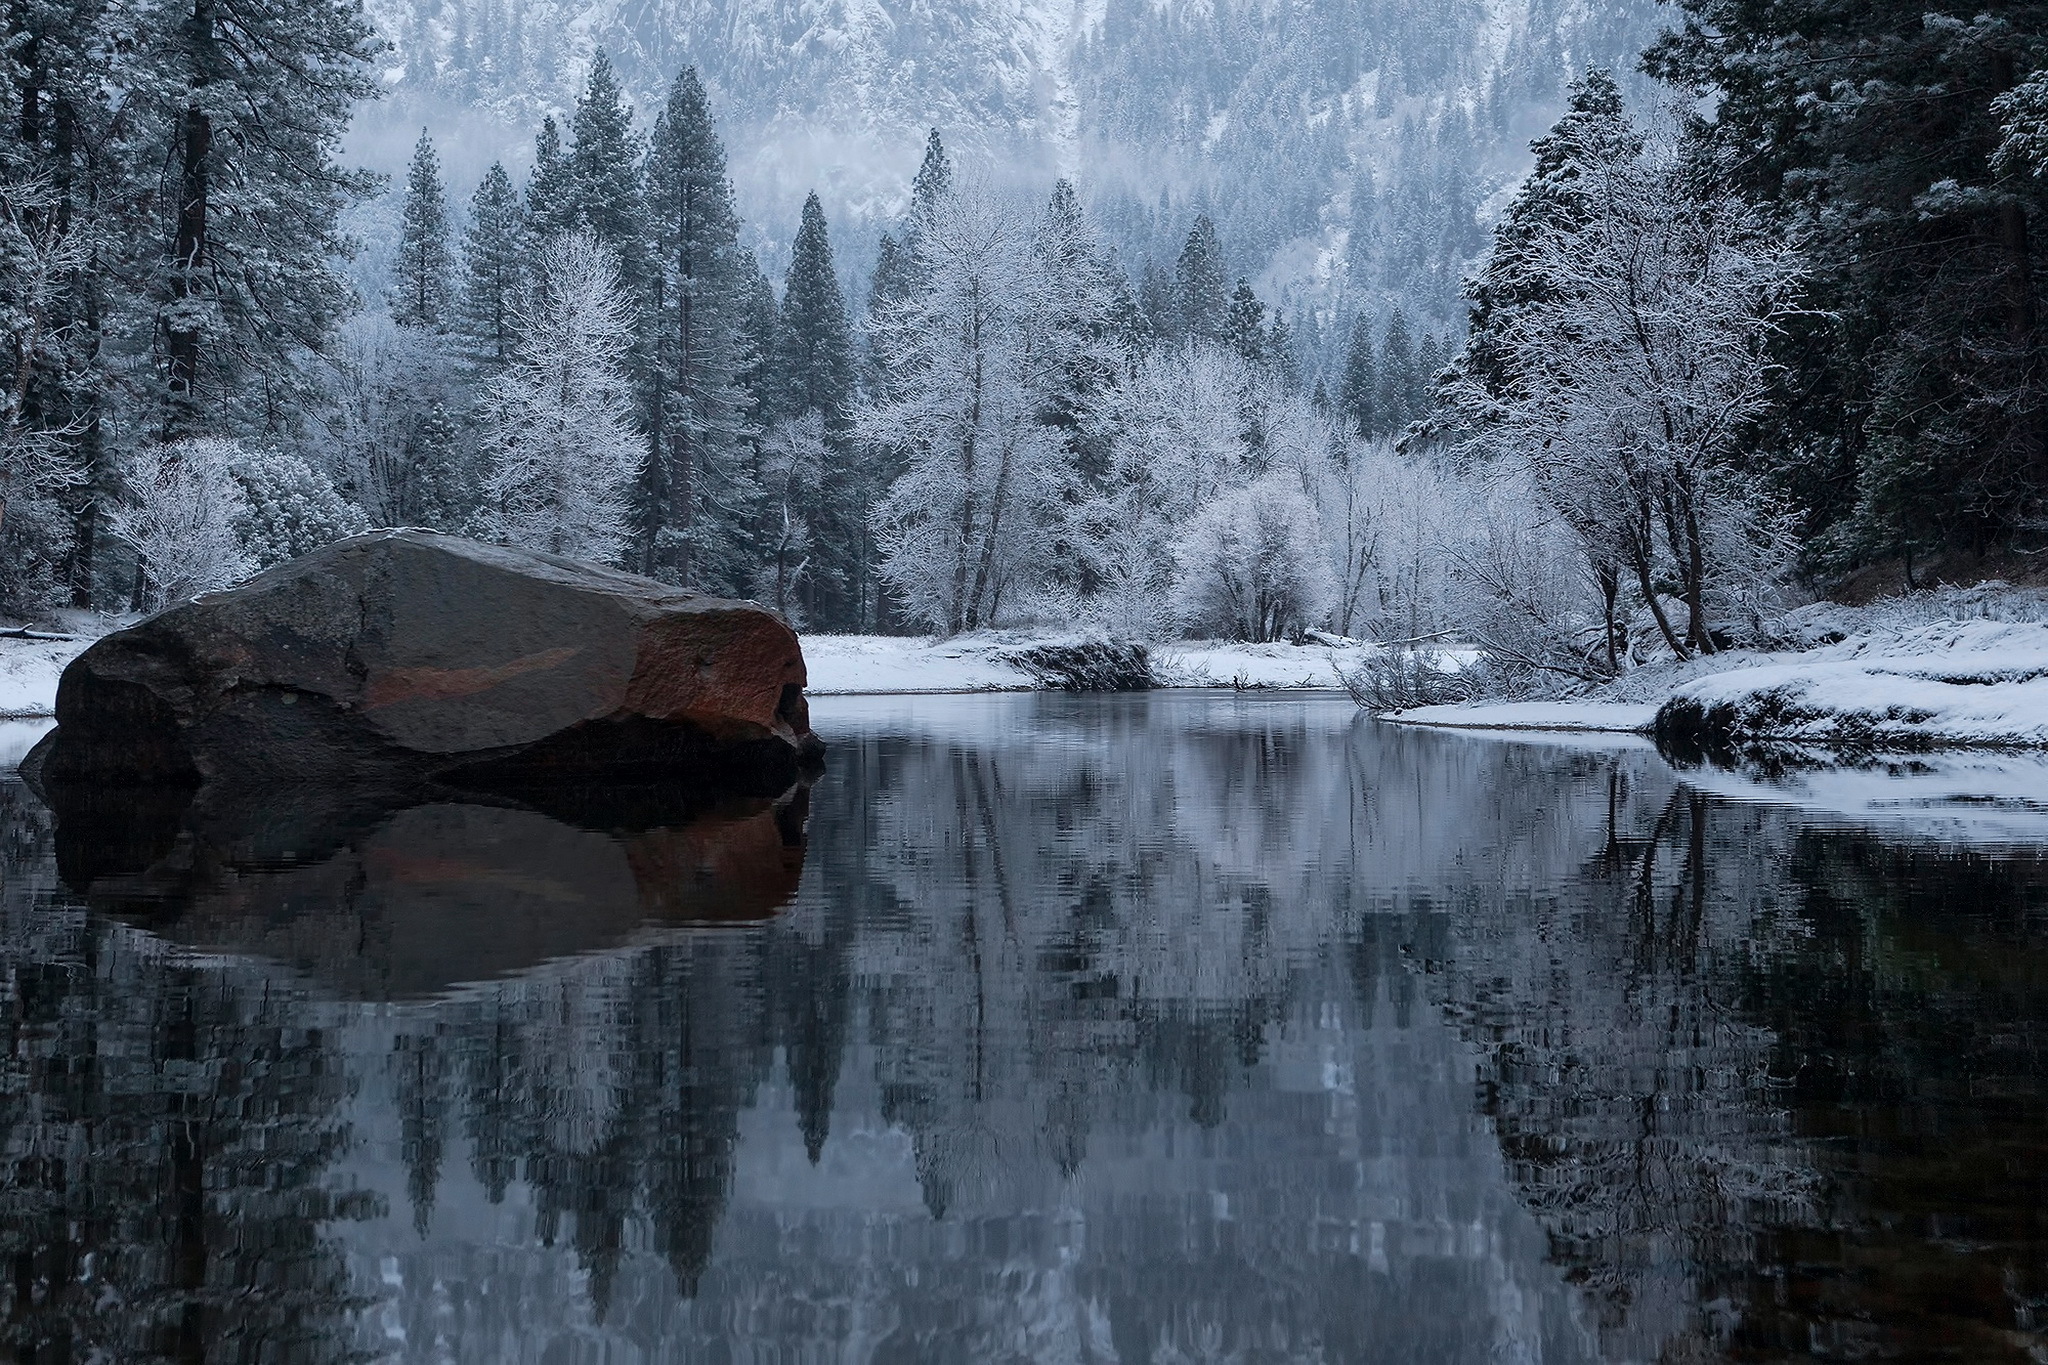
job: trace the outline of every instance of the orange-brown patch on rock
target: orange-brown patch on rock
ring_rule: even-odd
[[[474,696],[518,678],[561,666],[581,652],[579,647],[565,646],[529,654],[500,665],[468,668],[400,667],[383,670],[373,677],[365,691],[362,705],[369,710],[406,702],[442,701]]]

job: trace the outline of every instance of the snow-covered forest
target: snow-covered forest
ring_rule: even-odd
[[[999,626],[1166,638],[1461,640],[1499,690],[1588,681],[1771,638],[1771,621],[1806,586],[1872,562],[2037,548],[2048,474],[2034,217],[2048,202],[2048,19],[2013,4],[1964,21],[1900,5],[1547,5],[1415,0],[1279,9],[1175,6],[1027,17],[1000,52],[966,6],[937,27],[804,29],[792,14],[557,11],[543,0],[116,5],[29,2],[8,9],[0,246],[0,616],[145,610],[374,525],[421,525],[559,553],[770,604],[810,631],[955,633]],[[369,171],[400,120],[411,150],[389,178]]]

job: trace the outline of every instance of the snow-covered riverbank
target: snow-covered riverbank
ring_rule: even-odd
[[[803,645],[812,695],[975,692],[1035,690],[1046,685],[1015,657],[1024,651],[1062,641],[1007,632],[984,632],[950,638],[805,635]],[[1218,642],[1181,642],[1150,647],[1155,683],[1170,687],[1274,688],[1338,688],[1337,668],[1353,666],[1368,647],[1313,643],[1301,645]]]
[[[1654,729],[1718,742],[1792,744],[1873,748],[2048,746],[2048,595],[1991,586],[1894,600],[1859,609],[1821,603],[1790,614],[1781,625],[1790,649],[1736,652],[1643,668],[1605,687],[1555,701],[1516,703],[1485,702],[1417,708],[1388,717],[1403,723],[1459,728],[1647,732]]]
[[[991,632],[951,638],[809,635],[802,639],[813,695],[1033,691],[1046,683],[1014,659],[1021,652],[1056,641],[1005,632]],[[1151,649],[1154,680],[1170,687],[1277,688],[1337,688],[1337,666],[1352,667],[1368,647],[1317,643],[1256,645],[1226,642],[1180,642]],[[43,717],[52,714],[58,679],[65,664],[92,641],[42,641],[0,637],[0,717]]]

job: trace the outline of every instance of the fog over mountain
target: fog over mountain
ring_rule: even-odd
[[[541,116],[570,110],[593,53],[602,47],[620,71],[645,126],[676,70],[693,64],[706,84],[730,158],[747,243],[779,278],[804,195],[817,189],[856,285],[871,271],[875,238],[903,215],[927,130],[937,126],[966,173],[1042,194],[1056,175],[1070,176],[1134,281],[1150,261],[1168,267],[1198,212],[1214,217],[1233,270],[1288,310],[1320,309],[1324,323],[1401,306],[1428,331],[1458,331],[1457,284],[1485,245],[1485,226],[1528,163],[1526,143],[1558,114],[1566,80],[1587,65],[1610,65],[1631,81],[1638,54],[1660,24],[1655,0],[1293,0],[1289,3],[961,0],[903,3],[852,0],[372,0],[368,9],[392,47],[382,58],[385,99],[359,112],[352,150],[370,166],[397,173],[422,125],[434,131],[458,202],[493,158],[523,174]]]

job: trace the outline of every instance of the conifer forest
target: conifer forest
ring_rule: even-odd
[[[773,606],[807,631],[950,634],[1003,626],[1142,639],[1468,639],[1502,687],[1589,680],[1760,639],[1788,602],[1863,570],[1969,556],[2028,567],[2048,524],[2048,405],[2038,278],[2048,191],[2048,12],[2017,3],[1948,16],[1890,4],[1380,0],[983,13],[970,3],[883,31],[851,10],[817,26],[770,6],[601,6],[577,18],[550,0],[200,0],[173,5],[22,0],[7,7],[0,156],[0,616],[146,611],[370,526],[425,526],[558,553]]]

